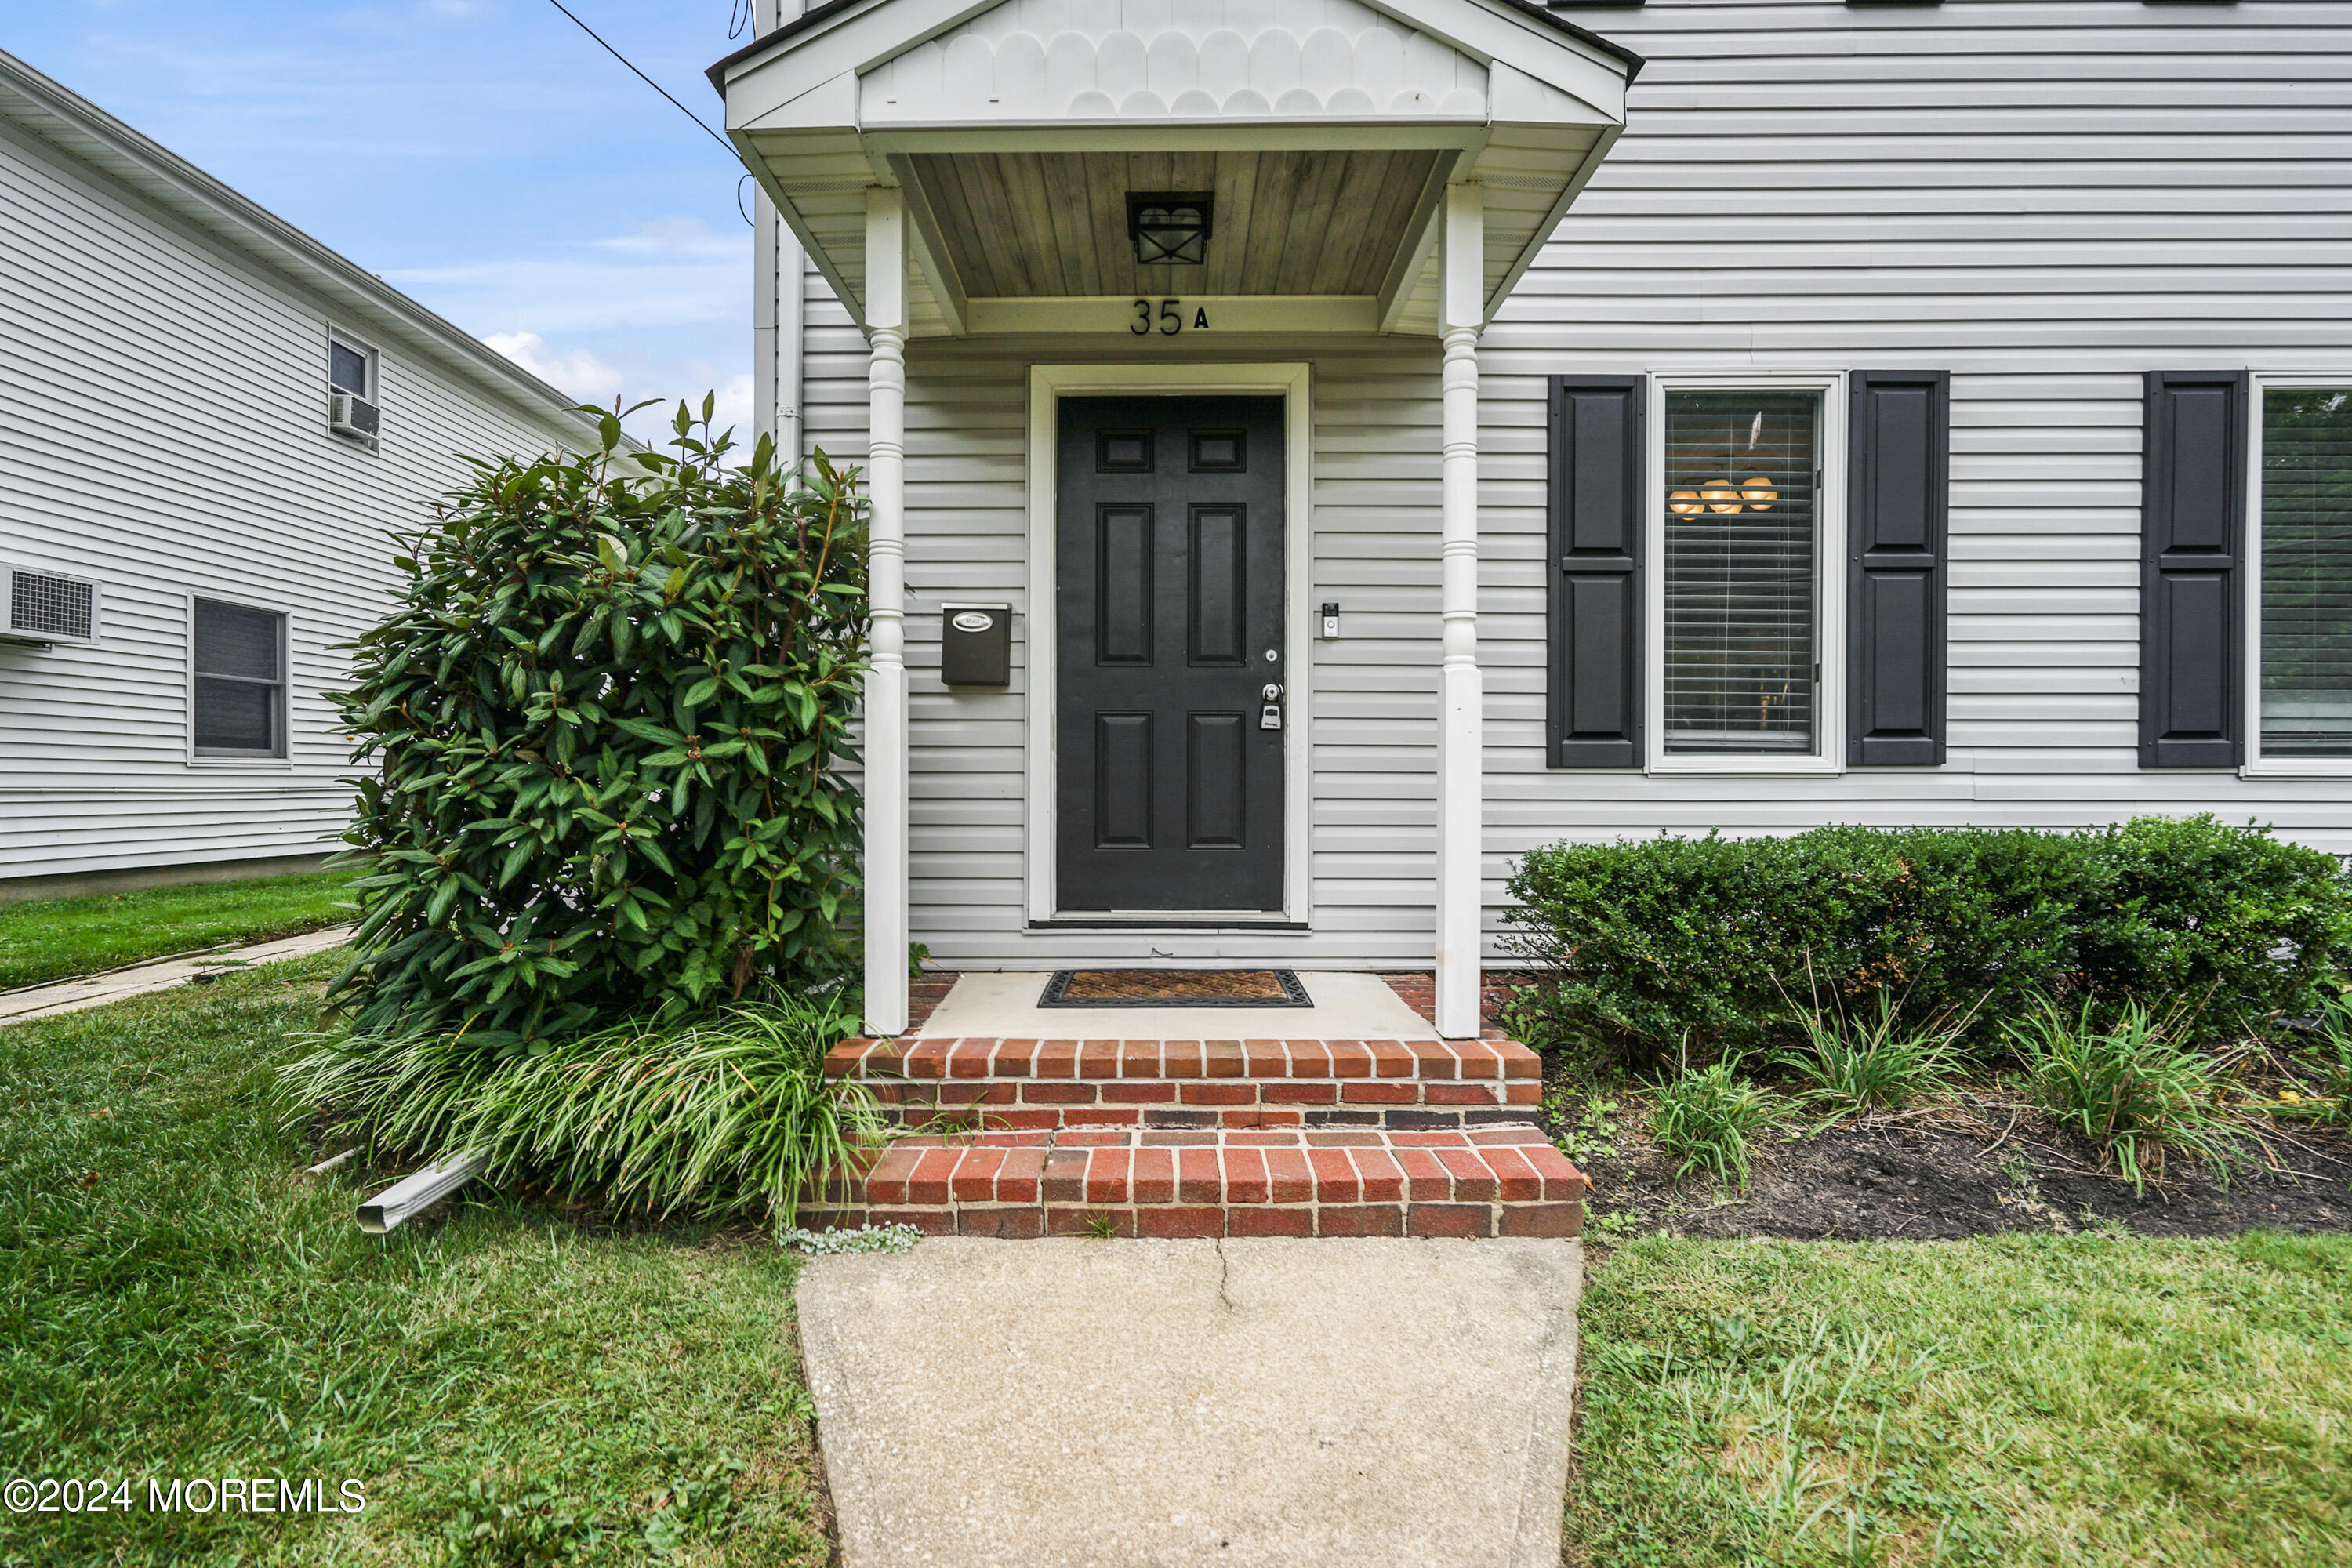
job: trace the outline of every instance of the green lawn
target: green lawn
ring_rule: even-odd
[[[256,942],[316,930],[355,918],[343,905],[353,872],[338,871],[0,905],[0,989],[89,973],[158,956],[232,942]]]
[[[1568,1513],[1569,1561],[1616,1568],[1652,1564],[2042,1564],[2238,1568],[2352,1563],[2352,1238],[2259,1235],[2221,1242],[2027,1235],[1960,1243],[1751,1243],[1649,1238],[1615,1254],[1591,1271],[1583,1310],[1583,1414]]]
[[[309,1187],[289,1179],[311,1155],[277,1126],[265,1056],[314,1019],[318,984],[340,959],[324,955],[231,974],[216,984],[0,1030],[0,1476],[131,1480],[134,1511],[75,1517],[0,1514],[0,1564],[16,1565],[248,1563],[638,1563],[667,1547],[684,1563],[821,1564],[825,1555],[792,1326],[793,1258],[761,1241],[688,1231],[622,1237],[591,1236],[547,1210],[496,1201],[465,1208],[446,1225],[369,1238],[350,1219],[361,1182]],[[364,1511],[337,1514],[161,1514],[144,1510],[147,1479],[277,1477],[363,1485]],[[469,1521],[485,1528],[451,1556]]]

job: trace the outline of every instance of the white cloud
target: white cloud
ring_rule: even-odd
[[[753,379],[749,374],[736,375],[717,389],[717,400],[713,425],[722,430],[732,426],[748,448],[753,424]]]
[[[753,429],[753,381],[749,374],[737,374],[719,381],[710,362],[697,358],[632,358],[619,363],[584,347],[553,348],[535,331],[490,333],[482,340],[494,350],[581,402],[611,406],[617,396],[624,406],[656,400],[625,422],[631,434],[657,444],[668,440],[677,404],[683,398],[698,416],[705,391],[715,391],[714,430],[735,429],[741,456],[748,458]]]
[[[622,392],[625,378],[623,369],[605,362],[588,350],[577,349],[560,354],[551,351],[537,332],[492,333],[482,340],[492,349],[583,403],[608,404]]]
[[[700,218],[676,215],[628,225],[633,232],[591,242],[595,248],[623,255],[688,258],[723,258],[732,263],[747,259],[749,231],[734,236],[715,235]]]
[[[748,245],[740,261],[633,266],[583,259],[521,259],[385,271],[386,281],[420,298],[440,312],[478,328],[485,321],[512,322],[541,333],[667,326],[730,321],[740,314],[737,298],[750,291]]]

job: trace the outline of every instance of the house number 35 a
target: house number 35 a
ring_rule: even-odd
[[[1153,301],[1142,298],[1132,301],[1136,316],[1129,329],[1133,335],[1147,335],[1156,331],[1160,335],[1176,335],[1186,329],[1181,299],[1165,299],[1158,301],[1156,314]],[[1190,325],[1192,330],[1208,330],[1211,325],[1204,308],[1196,306]]]

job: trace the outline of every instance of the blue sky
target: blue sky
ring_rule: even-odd
[[[739,170],[721,149],[543,0],[21,0],[0,7],[0,45],[581,398],[719,395],[722,408],[749,431],[750,232],[736,208]],[[721,110],[701,70],[729,51],[730,0],[565,0],[566,5],[710,124]]]

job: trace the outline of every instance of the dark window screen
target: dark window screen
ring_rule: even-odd
[[[194,602],[194,736],[197,752],[273,756],[284,754],[285,684],[282,658],[284,616],[275,613],[200,599]]]
[[[336,390],[365,398],[370,396],[367,355],[338,342],[331,343],[331,383]]]
[[[2278,757],[2352,758],[2352,389],[2272,390],[2264,395],[2261,511],[2261,742],[2263,754]]]
[[[1664,400],[1664,750],[1675,755],[1745,754],[1810,755],[1817,749],[1818,510],[1817,489],[1819,395],[1811,392],[1693,391],[1669,393]]]

